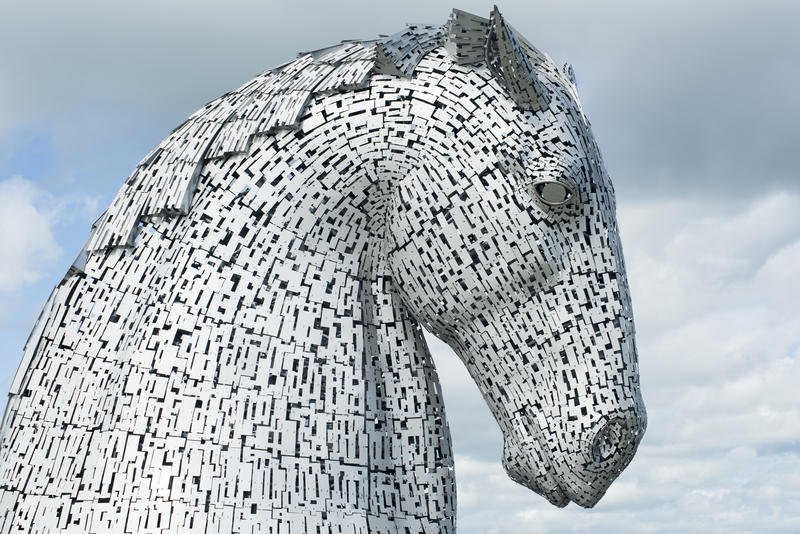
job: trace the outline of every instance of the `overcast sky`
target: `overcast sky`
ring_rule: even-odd
[[[557,508],[506,478],[499,461],[502,445],[499,430],[461,364],[446,346],[431,339],[443,384],[456,455],[459,534],[588,532],[597,533],[796,533],[800,520],[800,179],[798,168],[800,109],[800,2],[753,1],[565,2],[526,0],[498,4],[510,24],[557,61],[573,63],[582,99],[614,181],[637,326],[643,390],[650,426],[635,460],[595,509]],[[0,38],[0,389],[7,391],[36,315],[86,237],[91,221],[105,208],[139,159],[197,108],[262,71],[306,51],[349,39],[395,33],[407,22],[444,23],[452,6],[488,17],[492,3],[466,0],[459,5],[413,0],[392,3],[359,1],[167,2],[28,1],[3,3]]]

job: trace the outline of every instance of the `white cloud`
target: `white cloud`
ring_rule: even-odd
[[[458,480],[458,531],[462,534],[495,533],[512,534],[576,532],[634,534],[646,532],[672,534],[676,532],[704,534],[710,532],[792,532],[800,517],[800,456],[796,453],[759,454],[754,448],[736,446],[716,454],[663,454],[644,446],[634,462],[612,486],[606,496],[594,509],[586,510],[572,504],[563,509],[557,509],[536,495],[509,480],[498,462],[480,461],[456,455],[456,469]]]
[[[770,259],[800,239],[800,211],[796,209],[800,194],[776,193],[744,203],[721,202],[717,199],[692,197],[688,200],[622,203],[619,215],[631,283],[636,307],[658,305],[658,313],[646,313],[637,326],[668,327],[705,314],[710,310],[723,310],[740,307],[745,299],[758,306],[759,301],[781,300],[784,291],[767,280],[760,280],[757,288],[753,286],[752,279]],[[752,291],[767,292],[761,295],[747,294]]]
[[[572,505],[561,511],[508,479],[501,468],[499,431],[486,410],[475,408],[483,402],[457,358],[439,341],[429,342],[439,368],[454,440],[459,498],[459,533],[489,532],[518,533],[539,532],[694,533],[795,532],[800,520],[800,316],[800,285],[800,195],[776,192],[733,204],[709,197],[623,203],[619,215],[637,324],[643,392],[649,415],[648,431],[635,459],[594,510],[584,510]]]
[[[0,228],[4,229],[0,235],[0,292],[8,292],[16,290],[40,277],[44,266],[58,258],[61,250],[55,240],[52,231],[56,213],[52,200],[31,182],[21,177],[13,177],[0,183]]]

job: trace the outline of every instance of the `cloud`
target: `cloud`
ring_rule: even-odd
[[[680,423],[674,428],[665,428],[662,421],[652,421],[648,432],[679,431],[674,438],[681,446],[660,446],[647,436],[632,464],[612,486],[596,508],[587,510],[571,505],[564,509],[555,508],[538,496],[511,481],[503,471],[499,460],[482,460],[456,454],[456,472],[458,487],[458,526],[460,534],[597,533],[639,534],[644,532],[670,534],[675,532],[703,534],[710,532],[769,532],[792,533],[800,517],[800,454],[797,443],[779,450],[763,449],[744,444],[755,440],[746,437],[772,439],[770,432],[760,432],[760,427],[798,419],[792,408],[765,418],[764,405],[774,408],[785,402],[790,393],[771,401],[762,395],[773,387],[796,383],[798,370],[796,366],[790,376],[775,381],[781,369],[774,369],[770,377],[756,379],[749,387],[761,393],[750,392],[764,401],[755,407],[755,419],[746,409],[741,417],[724,417],[747,403],[746,399],[726,410],[725,403],[742,385],[733,383],[720,399],[715,399],[716,388],[673,407]],[[714,449],[703,449],[708,444],[696,438],[701,434],[716,441]],[[480,426],[490,422],[474,416],[470,424]],[[704,410],[702,402],[714,398],[717,404]],[[797,440],[798,431],[795,425],[791,435]],[[448,397],[448,411],[454,401]],[[674,393],[680,398],[682,390]]]
[[[793,154],[799,140],[796,126],[800,120],[800,74],[795,67],[800,45],[794,22],[800,15],[800,3],[782,0],[751,3],[710,0],[701,4],[685,0],[640,3],[631,1],[576,2],[545,4],[509,0],[501,6],[509,20],[533,43],[559,60],[575,64],[581,95],[619,189],[638,195],[680,196],[698,189],[723,195],[798,187]],[[50,2],[44,11],[35,3],[16,2],[6,9],[0,27],[0,57],[5,79],[0,88],[0,130],[32,122],[55,124],[61,132],[53,143],[70,146],[78,153],[97,150],[96,135],[70,135],[76,124],[86,124],[88,134],[97,119],[105,136],[138,137],[132,163],[197,108],[259,72],[294,57],[297,52],[329,45],[345,38],[368,38],[402,29],[403,22],[445,23],[450,6],[419,0],[376,6],[368,1],[301,3],[191,2],[119,4],[111,11],[84,0],[62,4]],[[465,0],[459,7],[485,16],[490,12],[491,2]],[[233,16],[237,24],[222,24]]]
[[[62,253],[62,249],[57,238],[60,228],[77,225],[85,232],[84,223],[98,213],[98,196],[65,195],[57,198],[34,182],[20,176],[14,176],[0,182],[0,228],[4,229],[0,235],[0,292],[10,293],[21,289],[27,284],[34,282],[51,273]]]
[[[43,266],[59,257],[61,250],[54,238],[52,228],[57,213],[50,207],[53,203],[46,193],[39,189],[31,182],[20,177],[13,177],[0,183],[0,228],[4,229],[0,237],[0,292],[10,292],[19,289],[25,284],[37,280],[41,275]]]
[[[676,201],[642,202],[621,208],[620,219],[628,264],[643,366],[648,366],[664,385],[685,384],[705,384],[734,379],[744,373],[763,370],[776,363],[800,337],[800,317],[795,312],[800,290],[796,281],[800,273],[800,213],[796,208],[800,194],[773,193],[731,206],[695,198],[683,203]]]

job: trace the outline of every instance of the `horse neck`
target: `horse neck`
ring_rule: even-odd
[[[405,164],[404,155],[396,152],[389,156],[390,148],[382,141],[390,136],[391,121],[383,119],[383,128],[373,129],[364,137],[343,143],[343,137],[335,127],[325,133],[319,144],[330,148],[321,150],[315,161],[306,166],[312,168],[330,153],[349,153],[350,158],[306,183],[310,186],[305,195],[313,197],[319,187],[325,200],[316,207],[308,232],[299,237],[309,261],[305,279],[318,277],[328,281],[327,295],[310,295],[310,301],[323,301],[323,305],[335,308],[332,321],[343,325],[347,322],[349,334],[337,338],[340,345],[334,352],[356,355],[364,372],[364,390],[368,419],[381,421],[390,426],[408,418],[425,416],[426,410],[437,413],[437,423],[445,431],[439,383],[422,331],[408,311],[394,287],[386,249],[387,214],[391,206],[394,183]],[[290,211],[294,219],[307,217],[310,211],[301,200]],[[312,274],[322,259],[334,275],[322,273]],[[351,146],[356,143],[362,146],[377,147],[369,151],[356,152]],[[283,228],[298,226],[294,221],[274,221]],[[365,105],[369,105],[356,92],[352,97]],[[359,124],[349,124],[348,128],[357,128]],[[299,144],[307,138],[304,133]]]
[[[263,299],[272,329],[272,376],[277,376],[278,395],[289,400],[292,413],[302,413],[323,437],[321,450],[300,451],[322,461],[330,457],[349,465],[367,466],[370,496],[357,505],[372,514],[396,518],[403,507],[415,521],[433,521],[443,527],[454,517],[455,497],[451,447],[438,378],[421,330],[394,288],[385,248],[386,213],[390,206],[394,172],[386,167],[380,152],[357,157],[334,126],[317,139],[311,132],[287,133],[273,142],[292,154],[292,169],[267,168],[259,181],[284,187],[280,194],[268,188],[247,193],[244,202],[271,215],[257,250],[261,250],[272,266],[264,279]],[[334,164],[323,165],[333,154],[349,153],[350,158],[338,158]],[[304,157],[305,146],[314,145],[314,158]],[[377,129],[371,134],[381,139],[386,133]],[[360,140],[366,144],[378,146],[378,140]]]
[[[421,332],[396,293],[386,260],[381,214],[387,209],[385,173],[367,158],[342,158],[342,135],[284,132],[265,138],[249,153],[206,162],[191,210],[185,217],[155,217],[144,221],[136,245],[89,255],[84,276],[69,275],[54,293],[52,309],[18,391],[32,390],[35,395],[15,395],[11,401],[0,459],[5,465],[38,466],[27,495],[14,469],[4,469],[0,483],[21,497],[34,496],[37,507],[46,498],[36,492],[47,486],[53,495],[77,495],[78,502],[109,502],[109,521],[132,525],[135,504],[180,502],[186,513],[209,522],[231,520],[230,510],[258,509],[271,525],[283,521],[281,531],[312,531],[312,525],[330,525],[328,532],[453,532],[455,492],[450,445],[437,377]],[[30,445],[30,435],[14,430],[21,413],[38,436],[61,435],[79,436],[60,441],[58,454],[44,459]],[[61,388],[58,373],[67,368],[88,379],[78,395],[74,384]],[[26,386],[36,376],[58,387]],[[64,465],[88,466],[76,474]],[[140,436],[139,446],[128,447],[132,436]]]

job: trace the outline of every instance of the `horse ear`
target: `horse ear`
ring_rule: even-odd
[[[485,61],[485,47],[489,21],[488,19],[474,15],[458,9],[453,9],[447,25],[447,35],[445,48],[457,64],[464,65],[479,63]]]
[[[565,63],[562,69],[565,75],[573,86],[577,85],[576,84],[576,79],[573,67],[570,63]]]
[[[512,98],[520,108],[538,111],[548,108],[550,98],[544,85],[537,77],[512,28],[506,24],[496,5],[494,6],[488,23],[488,31],[485,44],[485,59],[489,68],[498,80],[507,90]]]

